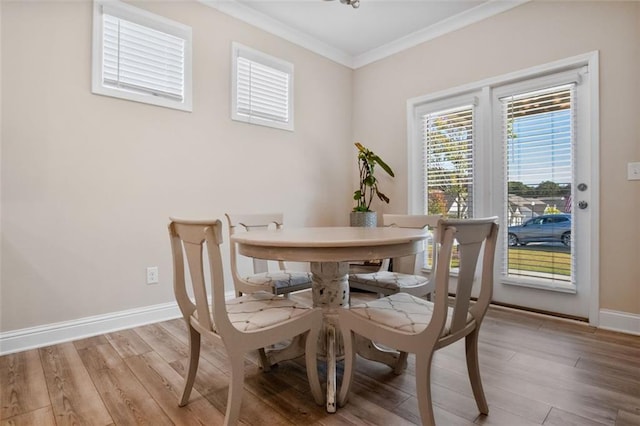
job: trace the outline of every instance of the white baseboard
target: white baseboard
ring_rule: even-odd
[[[622,332],[640,336],[640,315],[625,312],[603,309],[601,309],[599,315],[599,328],[614,331]]]
[[[166,303],[128,310],[102,315],[87,317],[76,320],[61,322],[0,333],[0,355],[4,355],[17,352],[51,345],[107,333],[134,327],[181,317],[179,309],[175,302]]]
[[[175,302],[155,305],[102,315],[82,318],[77,320],[68,321],[0,333],[0,355],[8,354],[98,335],[139,326],[168,320],[180,317],[181,314]],[[636,335],[640,335],[640,315],[605,309],[601,309],[599,317],[599,328]],[[233,297],[233,293],[229,292],[226,297]]]

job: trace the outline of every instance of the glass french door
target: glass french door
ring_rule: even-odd
[[[589,204],[592,176],[589,160],[588,118],[585,114],[588,109],[588,74],[586,67],[566,72],[495,88],[493,95],[493,136],[501,142],[492,160],[495,165],[494,184],[500,191],[494,191],[493,204],[501,206],[502,230],[502,243],[498,249],[497,281],[494,287],[494,300],[504,303],[588,319],[591,287],[589,274],[591,210]]]
[[[585,319],[593,317],[593,294],[597,295],[597,232],[594,216],[597,193],[597,160],[595,156],[594,99],[597,95],[590,81],[587,59],[579,63],[560,67],[562,71],[552,70],[493,79],[489,83],[466,86],[463,91],[415,99],[410,119],[409,212],[423,214],[440,214],[454,219],[497,215],[500,219],[501,237],[496,255],[494,297],[495,302]],[[455,250],[451,291],[455,292]],[[424,263],[429,270],[428,255]]]

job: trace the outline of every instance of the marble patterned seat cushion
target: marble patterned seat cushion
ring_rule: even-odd
[[[259,286],[265,286],[279,290],[287,289],[289,291],[295,291],[299,289],[311,288],[312,278],[312,274],[309,272],[296,272],[284,270],[285,271],[277,271],[254,274],[243,278],[243,280],[252,285]]]
[[[253,293],[244,295],[240,297],[228,300],[226,304],[229,319],[233,326],[237,329],[244,332],[257,330],[281,323],[282,322],[298,316],[303,315],[313,308],[307,305],[299,303],[287,298],[263,291]],[[197,311],[193,313],[197,320]]]
[[[412,275],[388,271],[378,271],[380,272],[353,274],[349,274],[349,283],[362,284],[369,286],[373,286],[393,292],[398,292],[404,289],[409,289],[422,286],[429,282],[429,278],[418,275]]]
[[[415,296],[405,293],[397,293],[390,296],[373,300],[369,302],[351,307],[350,312],[368,319],[373,322],[401,331],[411,334],[416,334],[425,330],[429,323],[433,314],[434,304],[431,302]],[[444,337],[450,333],[450,326],[453,313],[453,309],[449,306],[447,319],[441,335]],[[473,316],[467,313],[467,324],[473,320]]]

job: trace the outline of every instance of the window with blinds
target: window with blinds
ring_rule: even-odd
[[[95,93],[185,110],[191,110],[191,28],[120,2],[95,1],[94,6],[94,50],[93,89]]]
[[[575,94],[575,84],[571,83],[535,91],[520,93],[500,98],[502,109],[502,128],[505,147],[506,176],[508,199],[506,216],[509,224],[508,233],[507,270],[509,276],[544,278],[556,281],[571,281],[573,258],[571,251],[572,222],[571,217],[571,191],[572,183],[575,110],[573,106]],[[521,247],[532,244],[536,246],[542,243],[545,247],[535,257]]]
[[[293,116],[293,65],[289,63],[241,45],[234,42],[232,48],[233,53],[232,112],[232,119],[239,121],[293,131],[294,127]]]
[[[474,112],[473,104],[460,107],[429,113],[422,116],[425,181],[427,214],[441,214],[451,218],[473,218],[473,192],[474,172],[473,168]]]

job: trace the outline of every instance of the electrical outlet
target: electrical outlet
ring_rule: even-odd
[[[152,267],[147,267],[146,271],[147,275],[147,284],[157,284],[159,281],[159,275],[158,268],[159,267],[156,266]]]
[[[628,164],[628,180],[640,180],[640,162],[631,162],[629,163]]]

